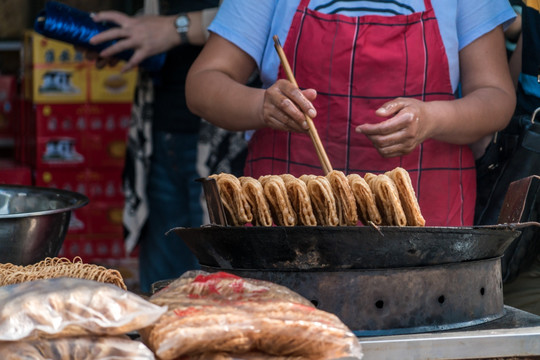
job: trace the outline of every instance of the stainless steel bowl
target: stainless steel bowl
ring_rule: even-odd
[[[63,243],[68,228],[71,215],[71,211],[87,204],[89,200],[86,196],[78,193],[59,189],[11,185],[0,185],[0,263],[12,263],[18,265],[26,265],[35,263],[47,257],[57,256]]]

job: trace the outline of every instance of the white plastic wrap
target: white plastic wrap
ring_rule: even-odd
[[[139,341],[134,341],[127,337],[99,336],[94,336],[90,337],[74,337],[55,339],[40,339],[26,340],[14,342],[4,342],[0,343],[0,359],[5,360],[123,360],[127,359],[134,360],[154,360],[155,357],[152,351]]]
[[[38,336],[43,337],[58,337],[82,335],[119,335],[134,331],[150,325],[166,312],[167,308],[155,305],[135,294],[113,285],[89,280],[70,278],[57,278],[40,280],[0,287],[0,341],[14,341]]]

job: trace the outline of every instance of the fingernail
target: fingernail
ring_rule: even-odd
[[[362,133],[362,131],[360,127],[358,127],[354,130],[358,133]]]
[[[313,109],[309,109],[308,112],[308,116],[312,117],[312,118],[316,116],[317,114],[315,110]]]
[[[386,105],[381,107],[376,111],[386,111],[384,112],[391,110],[394,106],[394,104],[388,104]]]
[[[309,127],[307,121],[304,121],[302,125],[304,129],[308,129]]]

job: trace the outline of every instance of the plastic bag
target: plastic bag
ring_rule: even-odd
[[[197,355],[214,352],[241,353],[255,352],[284,357],[300,357],[306,359],[331,359],[347,356],[362,357],[361,348],[356,336],[334,315],[317,309],[306,299],[285,287],[265,281],[241,278],[227,273],[219,273],[211,274],[200,271],[193,271],[187,273],[164,289],[152,296],[149,301],[159,305],[167,305],[170,310],[153,325],[140,331],[143,340],[162,360],[173,359],[185,355]]]
[[[151,350],[139,341],[134,341],[127,337],[97,336],[91,337],[75,337],[55,339],[39,339],[11,342],[6,342],[0,343],[0,358],[4,360],[118,360],[122,359],[139,360],[154,360],[155,357]]]
[[[292,357],[286,356],[274,356],[266,354],[260,353],[251,352],[249,353],[239,354],[217,353],[204,353],[199,355],[189,356],[185,356],[178,359],[179,360],[305,360],[305,358],[296,356]]]
[[[123,290],[114,285],[89,280],[72,278],[57,278],[32,281],[8,286],[0,287],[0,341],[13,341],[37,336],[46,337],[60,337],[92,334],[99,335],[121,335],[148,326],[157,320],[168,309],[156,305],[131,292]]]

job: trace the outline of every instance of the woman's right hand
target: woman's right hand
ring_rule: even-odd
[[[263,107],[263,121],[269,127],[279,130],[293,132],[308,132],[308,125],[306,121],[305,114],[312,118],[316,117],[316,111],[312,103],[318,95],[314,89],[299,90],[294,84],[289,81],[284,79],[280,79],[265,91]]]

